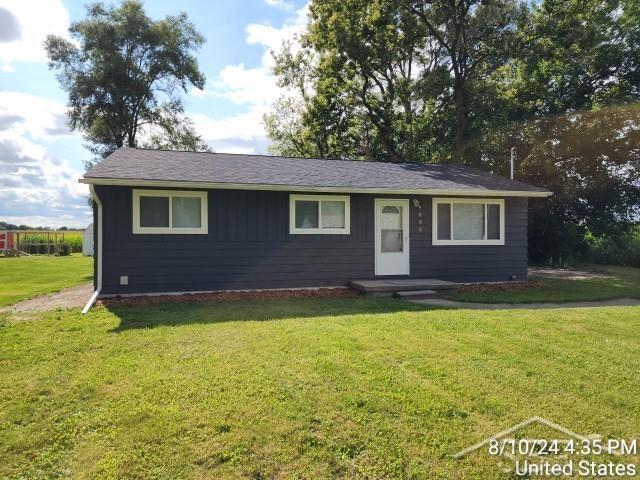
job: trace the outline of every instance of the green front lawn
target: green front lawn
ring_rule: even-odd
[[[542,302],[555,303],[578,301],[594,301],[628,297],[633,298],[640,298],[640,268],[593,265],[578,268],[578,270],[597,271],[610,274],[614,278],[602,278],[583,280],[554,279],[535,277],[530,277],[531,281],[542,282],[542,286],[510,291],[460,292],[450,295],[450,299],[460,301],[492,303],[527,303]]]
[[[84,257],[80,253],[65,257],[47,256],[0,257],[0,306],[4,306],[42,294],[54,292],[62,289],[91,281],[93,273],[93,263],[92,257]]]
[[[85,317],[71,310],[41,314],[39,319],[6,316],[0,334],[0,478],[31,478],[510,478],[495,459],[480,451],[463,460],[453,460],[451,454],[534,415],[540,415],[579,433],[628,438],[639,436],[640,417],[640,307],[588,309],[483,311],[426,310],[419,306],[392,299],[345,298],[227,302],[203,304],[97,308]]]

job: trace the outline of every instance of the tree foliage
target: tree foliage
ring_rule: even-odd
[[[639,13],[636,3],[629,1],[568,0],[543,2],[531,11],[528,21],[522,25],[518,33],[522,50],[508,65],[497,70],[494,80],[500,99],[506,99],[507,123],[482,137],[477,144],[484,158],[500,159],[500,153],[515,145],[521,159],[519,174],[523,180],[549,188],[555,194],[549,200],[531,200],[529,247],[534,260],[560,263],[571,256],[579,256],[587,247],[586,239],[589,235],[623,237],[640,218],[640,151],[639,146],[640,110],[637,106],[640,80],[637,73]]]
[[[513,42],[515,25],[522,10],[511,0],[487,2],[476,0],[455,1],[363,0],[330,0],[311,3],[311,22],[301,41],[301,49],[295,54],[287,47],[277,56],[276,71],[282,86],[293,88],[302,100],[302,110],[290,111],[285,101],[277,103],[273,115],[266,118],[267,128],[279,151],[313,152],[320,157],[363,157],[398,162],[410,160],[432,161],[452,159],[462,162],[466,140],[476,131],[475,118],[482,116],[474,106],[476,84],[498,65],[502,64]],[[277,128],[281,125],[299,125],[295,131]]]
[[[538,3],[513,0],[318,0],[311,3],[309,24],[297,48],[289,45],[276,56],[276,73],[282,86],[288,87],[293,95],[278,102],[265,121],[275,151],[292,155],[368,159],[397,162],[460,162],[505,175],[508,171],[508,151],[516,146],[518,154],[517,178],[553,190],[551,199],[530,201],[530,255],[537,261],[560,261],[586,248],[585,238],[595,235],[624,235],[640,217],[639,111],[636,105],[640,91],[640,6],[634,0],[544,0]]]
[[[209,146],[196,132],[194,126],[193,121],[183,113],[181,109],[177,111],[172,111],[167,109],[159,115],[158,124],[151,128],[146,137],[141,143],[141,147],[152,149],[174,150],[204,152],[211,152],[213,151]]]
[[[70,31],[74,41],[51,35],[47,37],[45,46],[49,57],[50,68],[56,70],[60,83],[69,95],[69,121],[72,128],[82,131],[92,151],[102,157],[123,145],[134,147],[145,128],[155,126],[168,134],[166,141],[171,141],[171,134],[175,132],[174,120],[183,113],[182,104],[178,94],[191,86],[202,88],[206,82],[193,53],[204,43],[204,38],[200,35],[184,13],[155,21],[147,16],[140,1],[126,0],[118,6],[108,7],[101,3],[91,4],[87,10],[87,18],[71,24]],[[189,136],[196,136],[189,123],[180,127],[187,130]]]

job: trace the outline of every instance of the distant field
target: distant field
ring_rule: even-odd
[[[7,258],[0,258],[0,306],[9,305],[38,295],[57,291],[64,288],[92,281],[92,257],[85,257],[79,254],[64,257],[50,256],[38,256]]]
[[[83,231],[79,230],[77,231],[68,231],[64,232],[64,238],[63,236],[63,232],[56,232],[57,234],[58,241],[68,244],[71,248],[72,253],[82,253]],[[53,232],[49,232],[43,231],[44,232],[32,233],[20,233],[20,241],[21,245],[30,244],[45,244],[48,240],[53,242],[54,234]],[[39,252],[35,250],[31,250],[26,252],[35,254],[40,253],[46,253],[46,249]]]

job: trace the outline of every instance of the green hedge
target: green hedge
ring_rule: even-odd
[[[598,237],[588,236],[587,241],[588,247],[583,260],[594,263],[636,267],[640,267],[640,225],[632,232],[619,238],[605,237]]]

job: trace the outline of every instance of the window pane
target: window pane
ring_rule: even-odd
[[[403,252],[403,245],[402,230],[381,230],[381,238],[382,242],[381,249],[382,252]]]
[[[484,236],[484,204],[453,204],[453,240],[483,240]]]
[[[402,229],[402,224],[401,207],[391,206],[386,206],[382,208],[381,223],[381,229]]]
[[[487,239],[492,240],[500,240],[500,206],[495,204],[487,204]]]
[[[345,203],[342,201],[321,201],[321,222],[322,228],[345,228]]]
[[[437,240],[451,240],[451,204],[437,204]]]
[[[295,203],[295,224],[296,228],[307,229],[319,228],[318,219],[318,211],[319,201],[309,201],[297,200]]]
[[[139,198],[140,202],[140,227],[169,227],[169,197],[142,196]]]
[[[381,221],[381,252],[403,252],[403,236],[402,213],[402,207],[390,206],[386,206],[382,208],[380,223]]]
[[[175,228],[197,228],[201,227],[201,198],[197,197],[174,197],[172,199],[172,226]]]

